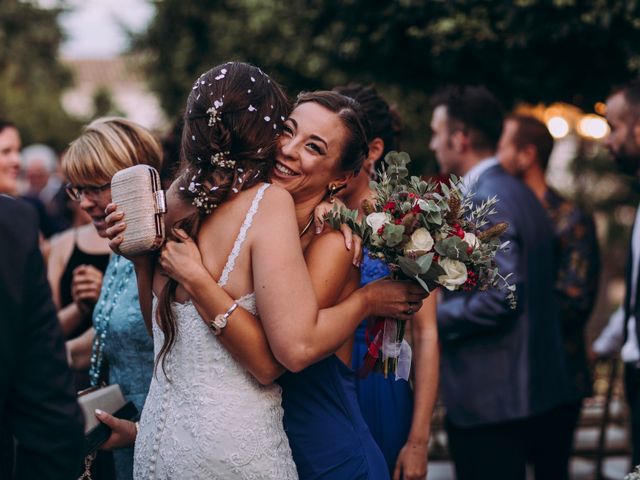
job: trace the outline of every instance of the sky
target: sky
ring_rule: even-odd
[[[128,47],[127,36],[121,25],[123,25],[137,32],[145,28],[155,11],[152,3],[145,0],[68,0],[64,3],[72,9],[67,13],[60,15],[60,23],[68,38],[61,47],[61,53],[64,57],[75,58],[106,58],[118,55]],[[40,4],[57,4],[56,0],[41,0]]]

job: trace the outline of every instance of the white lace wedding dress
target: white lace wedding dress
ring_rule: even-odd
[[[281,390],[278,385],[262,386],[230,355],[204,323],[191,302],[173,305],[178,328],[175,344],[166,357],[164,371],[160,362],[157,366],[142,414],[135,449],[134,475],[136,479],[194,479],[247,480],[270,479],[285,480],[298,478],[288,441],[283,429],[283,411],[281,405]],[[263,194],[268,185],[264,184],[259,189],[246,216],[219,282],[222,287],[227,281]],[[237,304],[256,315],[255,293],[238,298]],[[163,333],[154,320],[153,324],[154,346],[156,357],[163,343]]]

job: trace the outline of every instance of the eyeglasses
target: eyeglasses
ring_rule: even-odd
[[[110,188],[111,184],[110,182],[104,183],[106,184],[95,186],[77,186],[70,184],[65,185],[65,190],[70,199],[74,201],[79,202],[82,200],[82,196],[89,196],[93,198],[97,197],[99,194],[109,188]]]

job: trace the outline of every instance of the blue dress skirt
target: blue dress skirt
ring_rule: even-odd
[[[409,383],[403,380],[396,381],[391,375],[386,380],[381,373],[372,373],[364,378],[356,378],[356,389],[359,405],[363,416],[373,437],[383,453],[390,473],[392,473],[400,450],[406,442],[409,432],[412,418],[413,406],[413,396]],[[365,251],[361,268],[361,286],[388,275],[389,271],[384,263],[378,260],[369,258]],[[356,332],[353,355],[353,367],[356,372],[360,369],[367,350],[365,338],[366,320],[358,328]]]
[[[358,406],[355,383],[355,373],[336,356],[332,355],[298,373],[286,373],[278,380],[283,390],[284,427],[287,434],[300,480],[389,480],[390,476],[382,453],[371,435]]]

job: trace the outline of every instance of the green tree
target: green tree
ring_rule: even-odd
[[[509,107],[518,101],[540,102],[569,101],[587,109],[604,97],[612,85],[624,81],[636,73],[640,64],[640,4],[615,0],[346,0],[164,0],[156,2],[157,13],[148,30],[136,39],[135,48],[147,52],[149,78],[168,113],[173,114],[182,108],[191,83],[198,74],[215,64],[232,59],[246,60],[259,65],[280,81],[292,93],[305,89],[326,88],[350,82],[375,82],[386,96],[398,105],[406,124],[405,146],[418,161],[429,157],[426,142],[428,95],[445,83],[487,84]]]
[[[71,83],[71,75],[58,61],[58,48],[63,37],[57,21],[60,9],[42,9],[33,2],[13,0],[0,0],[0,115],[10,119],[16,123],[23,137],[23,143],[42,142],[59,149],[63,148],[77,131],[80,126],[66,114],[61,105],[60,98],[62,92]]]

